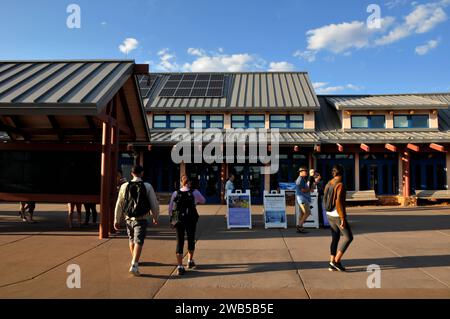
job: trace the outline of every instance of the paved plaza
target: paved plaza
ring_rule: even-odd
[[[128,273],[130,259],[127,238],[122,232],[109,239],[99,241],[96,227],[86,227],[71,231],[67,230],[65,205],[37,205],[36,224],[25,224],[18,219],[18,204],[0,204],[0,298],[203,298],[416,298],[450,298],[450,208],[437,206],[413,208],[389,207],[362,207],[349,209],[349,220],[353,228],[355,239],[343,261],[348,269],[347,273],[329,272],[327,268],[330,240],[329,229],[312,229],[306,234],[298,235],[294,228],[264,230],[261,206],[253,207],[254,228],[250,230],[226,230],[225,206],[201,206],[196,256],[198,268],[181,277],[175,276],[175,233],[168,227],[167,206],[162,206],[162,214],[159,225],[149,229],[140,264],[141,277],[130,277]],[[81,269],[81,289],[69,289],[66,284],[69,264],[78,264]],[[367,267],[373,264],[381,266],[381,288],[369,289],[367,285]],[[294,224],[293,207],[288,207],[290,225]]]

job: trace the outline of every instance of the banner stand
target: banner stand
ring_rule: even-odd
[[[305,222],[303,226],[306,228],[320,228],[318,206],[318,192],[316,191],[312,193],[311,194],[311,214]],[[296,199],[295,200],[295,215],[296,219],[295,223],[298,227],[298,223],[300,214],[300,210],[299,205]]]
[[[265,229],[272,228],[282,228],[287,229],[286,203],[285,193],[283,190],[278,193],[277,191],[272,191],[269,193],[268,191],[264,191],[264,215],[263,213]]]
[[[236,190],[234,193],[230,191],[227,192],[227,229],[238,228],[245,228],[252,229],[251,203],[251,197],[250,190],[248,190],[244,193],[240,190]]]

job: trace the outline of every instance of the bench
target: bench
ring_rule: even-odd
[[[350,202],[369,201],[378,201],[378,198],[374,190],[367,190],[365,191],[348,191],[346,195],[346,201]]]
[[[450,199],[450,190],[416,190],[415,193],[416,197],[419,199]]]

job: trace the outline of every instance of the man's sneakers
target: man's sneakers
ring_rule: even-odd
[[[184,275],[186,272],[185,268],[182,266],[178,266],[177,269],[177,275],[180,276]]]
[[[345,272],[346,270],[347,269],[343,266],[342,266],[341,262],[330,262],[328,267],[329,271],[336,271]]]
[[[188,269],[195,269],[196,267],[196,265],[194,261],[193,260],[189,260],[187,266]]]
[[[131,265],[129,272],[131,274],[134,276],[140,276],[139,268],[138,267],[138,263],[135,263]]]
[[[177,275],[180,276],[184,275],[186,272],[185,268],[182,266],[178,266],[177,269]],[[194,261],[193,260],[189,260],[187,264],[187,269],[191,270],[196,268],[196,265]]]

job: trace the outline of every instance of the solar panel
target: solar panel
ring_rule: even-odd
[[[185,80],[181,81],[179,87],[182,88],[192,88],[194,85],[194,81],[183,81]]]
[[[198,89],[199,88],[194,88],[191,93],[191,97],[205,97],[207,92],[207,89],[206,88],[202,88]]]
[[[207,90],[207,92],[206,96],[209,97],[222,97],[223,95],[223,89],[221,88],[211,88]]]
[[[199,74],[197,77],[197,81],[209,81],[209,80],[211,76],[211,74]]]
[[[170,74],[169,81],[178,81],[182,79],[182,75],[180,74],[172,74],[171,76]]]
[[[210,81],[209,83],[209,87],[214,88],[222,88],[224,83],[223,81]]]
[[[164,87],[165,88],[176,88],[178,87],[180,82],[178,81],[168,81]]]
[[[160,92],[159,96],[168,97],[172,97],[174,94],[176,90],[177,89],[171,88],[165,88]]]
[[[222,74],[212,74],[211,77],[211,81],[223,81],[224,79],[224,75]]]
[[[159,95],[162,97],[224,97],[225,77],[223,74],[171,74],[169,77]]]
[[[177,90],[174,95],[174,97],[189,97],[191,94],[191,89],[177,89]]]
[[[192,81],[196,79],[197,75],[198,74],[184,74],[183,79],[183,81]]]
[[[137,78],[139,83],[139,87],[141,91],[141,96],[144,98],[148,97],[148,96],[157,82],[161,77],[160,75],[155,75],[151,74],[153,75],[138,75]]]
[[[208,81],[196,81],[194,85],[194,88],[207,88],[209,83]]]

